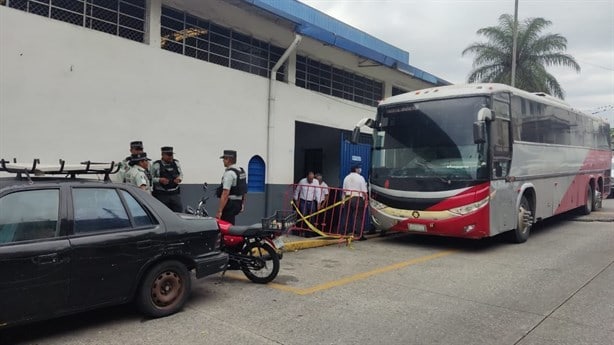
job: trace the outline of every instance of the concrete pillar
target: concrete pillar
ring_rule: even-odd
[[[148,44],[155,47],[160,48],[161,46],[161,12],[162,0],[146,0],[145,19],[145,28],[144,43]]]
[[[384,82],[384,99],[385,99],[392,96],[392,88],[393,84],[388,81]]]

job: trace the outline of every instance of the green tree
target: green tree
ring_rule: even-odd
[[[556,78],[546,71],[546,66],[569,66],[579,73],[580,67],[573,57],[564,53],[567,47],[567,39],[559,34],[542,34],[542,31],[553,23],[543,18],[530,18],[518,23],[515,87],[531,92],[546,92],[563,100],[564,92]],[[468,82],[493,82],[507,84],[511,83],[512,56],[514,19],[512,15],[504,14],[499,17],[499,25],[478,29],[477,34],[485,36],[489,41],[485,43],[475,42],[462,51],[462,55],[475,54],[473,69],[468,78]]]

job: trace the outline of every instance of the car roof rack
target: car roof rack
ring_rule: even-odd
[[[67,164],[64,160],[60,159],[58,164],[40,164],[40,159],[34,159],[32,164],[24,163],[17,163],[15,157],[12,162],[8,161],[4,159],[0,159],[0,172],[3,171],[11,173],[16,173],[21,179],[21,174],[25,174],[27,178],[31,181],[30,175],[38,176],[53,175],[64,175],[73,179],[78,175],[89,174],[104,174],[104,181],[111,182],[109,175],[117,173],[120,167],[114,161],[108,162],[99,162],[85,161],[78,164]]]

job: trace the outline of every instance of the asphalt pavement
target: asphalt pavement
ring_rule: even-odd
[[[83,345],[230,344],[279,345],[347,344],[418,345],[448,344],[499,345],[614,345],[614,251],[614,225],[601,215],[612,212],[614,200],[607,200],[604,209],[579,221],[568,215],[537,223],[528,242],[521,244],[509,244],[496,237],[476,240],[401,234],[374,238],[367,241],[292,252],[284,256],[280,273],[274,281],[265,285],[250,283],[240,271],[193,280],[190,300],[180,313],[158,319],[145,318],[130,305],[105,308],[45,321],[7,330],[10,334],[3,339],[0,332],[0,344]]]

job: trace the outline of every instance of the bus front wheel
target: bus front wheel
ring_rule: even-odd
[[[517,224],[516,229],[509,231],[509,239],[514,243],[521,243],[526,242],[529,236],[532,225],[532,210],[531,205],[527,197],[523,195],[518,208],[517,215]]]

